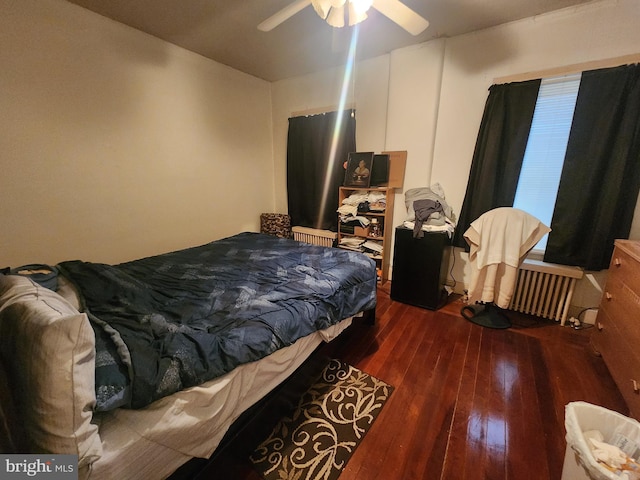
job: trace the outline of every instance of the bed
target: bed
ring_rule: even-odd
[[[374,261],[359,253],[312,245],[267,235],[246,232],[204,245],[115,265],[109,265],[73,260],[55,265],[56,285],[48,288],[27,275],[0,275],[0,359],[9,389],[2,394],[2,428],[8,438],[1,447],[8,452],[78,454],[79,478],[165,478],[190,459],[210,457],[234,421],[293,373],[321,343],[332,340],[348,326],[354,316],[374,309],[376,301],[376,274]]]

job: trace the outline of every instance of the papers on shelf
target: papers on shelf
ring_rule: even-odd
[[[359,222],[361,226],[365,227],[369,225],[370,223],[370,219],[364,216],[359,216],[355,215],[357,216],[341,216],[340,219],[342,223],[344,223],[355,222],[355,221]]]
[[[358,251],[362,251],[362,244],[364,243],[364,239],[356,237],[345,237],[340,240],[339,245],[342,248],[350,250]]]
[[[340,245],[349,246],[358,246],[362,245],[365,241],[364,239],[357,237],[345,237],[340,240]]]
[[[339,247],[350,250],[362,252],[368,254],[371,258],[380,259],[383,251],[382,243],[377,241],[367,240],[357,237],[345,237],[340,240]]]
[[[371,250],[375,252],[380,253],[383,251],[383,247],[381,243],[373,241],[367,240],[361,245],[365,248]]]

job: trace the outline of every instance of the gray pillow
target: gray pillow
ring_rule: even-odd
[[[33,451],[63,454],[75,454],[79,456],[79,467],[89,465],[102,455],[102,447],[97,425],[92,423],[93,409],[96,403],[94,385],[95,359],[95,342],[93,330],[86,315],[81,313],[58,294],[36,283],[26,276],[14,275],[0,275],[0,338],[12,338],[11,342],[0,342],[0,353],[17,394],[20,420],[23,424]]]

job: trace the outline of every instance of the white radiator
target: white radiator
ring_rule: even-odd
[[[307,243],[329,247],[332,247],[337,237],[337,233],[330,231],[298,226],[292,227],[293,235],[295,240]]]
[[[525,260],[519,268],[516,286],[509,308],[511,310],[558,321],[564,326],[568,315],[569,307],[574,291],[576,281],[583,276],[582,268],[553,264],[532,260]]]

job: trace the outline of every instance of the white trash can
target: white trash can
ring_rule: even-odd
[[[640,448],[640,423],[635,420],[605,408],[584,402],[571,402],[565,406],[565,421],[567,445],[563,467],[562,480],[622,480],[636,477],[614,472],[606,468],[597,461],[593,455],[591,447],[587,442],[584,432],[598,431],[602,434],[604,442],[618,447],[635,460],[639,462]]]

